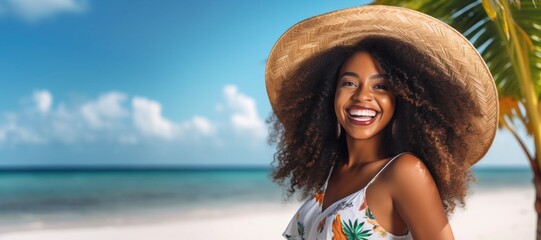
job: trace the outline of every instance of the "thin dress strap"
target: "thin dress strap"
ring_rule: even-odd
[[[371,180],[367,185],[366,188],[371,184],[384,169],[395,159],[399,156],[407,152],[402,152],[404,153],[401,153],[397,155],[387,162],[384,166]]]
[[[335,164],[333,163],[331,166],[331,167],[325,182],[324,185],[324,189],[326,190],[328,182],[329,179],[331,175]]]

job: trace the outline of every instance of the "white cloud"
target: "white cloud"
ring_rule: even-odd
[[[0,112],[0,131],[0,144],[23,144],[52,143],[73,144],[91,142],[103,142],[132,145],[159,141],[176,142],[185,144],[206,142],[216,144],[237,142],[230,139],[235,136],[248,136],[250,143],[259,143],[266,135],[266,130],[264,122],[258,115],[254,99],[238,91],[236,85],[228,85],[223,88],[225,102],[217,104],[222,109],[216,113],[227,117],[212,122],[208,116],[193,115],[182,121],[177,121],[170,119],[163,115],[163,108],[161,102],[142,96],[135,96],[131,97],[121,92],[107,92],[100,95],[96,98],[78,102],[63,102],[55,99],[57,103],[53,104],[53,94],[46,89],[34,91],[32,95],[33,103],[29,112],[27,107],[10,114]]]
[[[53,98],[50,92],[46,90],[38,90],[33,92],[33,99],[36,105],[37,110],[40,112],[44,113],[48,113],[51,107],[53,102]]]
[[[4,123],[0,127],[0,143],[10,141],[8,142],[15,144],[22,143],[39,144],[44,143],[47,141],[37,134],[26,127],[19,125],[17,121],[17,115],[13,114],[6,114],[2,117],[4,117]]]
[[[61,13],[80,13],[85,11],[87,7],[86,0],[7,0],[5,2],[6,6],[0,6],[0,7],[4,9],[4,12],[9,12],[29,22],[33,22],[52,17]]]
[[[87,123],[84,119],[84,117],[80,115],[80,111],[67,109],[64,104],[60,104],[50,117],[49,122],[50,126],[49,128],[51,132],[49,134],[51,138],[56,139],[60,142],[67,144],[74,143],[78,141],[79,139],[83,139],[85,137],[82,137],[87,131],[85,127]]]
[[[204,135],[210,135],[214,133],[215,133],[215,128],[211,122],[207,119],[205,117],[199,116],[194,116],[188,123],[189,128],[191,128],[200,133]]]
[[[227,85],[223,87],[223,92],[228,106],[231,112],[230,121],[234,129],[240,132],[247,132],[253,136],[259,139],[265,138],[266,134],[266,128],[263,120],[258,116],[257,111],[255,100],[239,92],[235,85]]]
[[[82,115],[84,119],[91,127],[96,128],[110,128],[114,127],[114,124],[127,115],[127,110],[123,109],[122,104],[127,98],[125,94],[117,92],[111,92],[100,96],[97,100],[86,103],[82,105],[80,110]]]
[[[177,123],[167,119],[162,114],[162,107],[160,103],[143,97],[135,97],[132,99],[133,117],[134,124],[138,130],[145,134],[166,139],[173,139],[186,138],[190,136],[200,135],[207,136],[213,135],[216,131],[216,128],[212,122],[206,118],[201,116],[194,116],[189,120],[183,122]]]
[[[133,114],[133,118],[135,126],[144,133],[165,138],[172,138],[176,133],[176,129],[173,123],[166,119],[162,115],[162,109],[161,104],[155,101],[142,97],[134,97],[132,100]]]

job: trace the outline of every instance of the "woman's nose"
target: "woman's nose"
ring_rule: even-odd
[[[371,91],[370,91],[369,87],[365,86],[360,86],[357,90],[357,91],[354,96],[354,97],[360,101],[369,101],[373,100],[373,96]]]

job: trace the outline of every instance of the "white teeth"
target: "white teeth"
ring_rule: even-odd
[[[354,120],[359,121],[368,121],[372,119],[374,117],[368,117],[362,116],[364,117],[352,117]]]
[[[353,110],[349,110],[349,114],[352,116],[354,116],[373,117],[377,114],[376,111],[372,110],[364,109],[355,109]]]

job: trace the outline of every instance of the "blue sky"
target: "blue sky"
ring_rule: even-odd
[[[271,111],[264,84],[265,61],[274,43],[284,31],[300,20],[329,11],[365,4],[367,1],[225,1],[186,2],[171,0],[154,1],[0,0],[0,152],[0,166],[71,165],[115,164],[144,165],[269,165],[275,149],[266,143],[267,130],[264,121]],[[527,162],[517,144],[507,132],[499,132],[492,148],[479,165],[515,165],[526,166]]]

